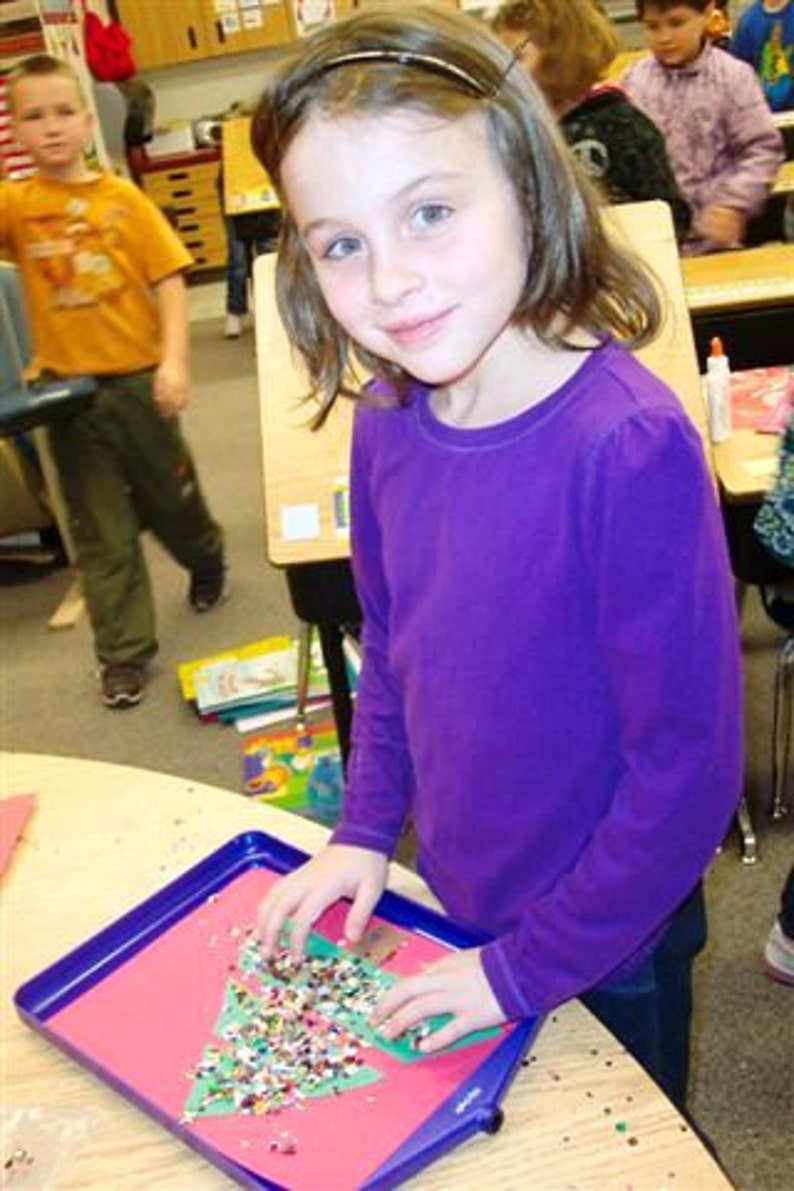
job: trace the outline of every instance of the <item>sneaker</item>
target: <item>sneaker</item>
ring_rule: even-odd
[[[104,663],[100,669],[100,677],[102,700],[107,707],[118,709],[134,706],[140,702],[144,693],[144,667],[135,663]]]
[[[782,983],[794,986],[794,940],[785,935],[778,921],[776,921],[770,932],[764,948],[764,968],[767,975]]]
[[[188,599],[191,606],[196,612],[201,613],[209,611],[227,598],[228,592],[226,577],[226,570],[222,557],[195,569],[191,572]]]
[[[232,314],[228,314],[226,318],[224,337],[230,339],[238,338],[242,335],[243,329],[243,317]]]

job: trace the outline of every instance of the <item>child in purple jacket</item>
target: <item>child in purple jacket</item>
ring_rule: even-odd
[[[737,247],[742,245],[748,220],[762,211],[783,157],[782,139],[774,124],[759,82],[751,68],[710,44],[705,34],[713,9],[713,0],[637,0],[636,7],[652,55],[631,65],[621,80],[630,98],[662,131],[679,188],[692,210],[694,222],[682,251],[692,254]]]

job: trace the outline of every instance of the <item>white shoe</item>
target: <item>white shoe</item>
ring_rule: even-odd
[[[794,941],[784,934],[779,922],[776,922],[771,930],[764,949],[764,967],[767,975],[783,984],[794,985]]]
[[[238,338],[242,335],[243,329],[243,317],[232,314],[228,314],[226,318],[224,337],[232,339]]]

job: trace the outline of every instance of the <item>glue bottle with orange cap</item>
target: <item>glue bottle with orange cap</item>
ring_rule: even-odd
[[[727,440],[731,433],[731,413],[730,390],[731,384],[729,360],[724,351],[722,340],[715,336],[710,343],[710,353],[707,359],[706,389],[708,424],[711,441],[716,444]]]

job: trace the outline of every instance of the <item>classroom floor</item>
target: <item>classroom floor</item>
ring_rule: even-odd
[[[238,341],[223,340],[220,286],[192,289],[195,395],[184,422],[209,500],[227,535],[232,593],[228,602],[210,615],[196,616],[186,607],[186,579],[153,543],[148,547],[157,600],[162,645],[145,702],[131,712],[109,712],[98,702],[86,618],[71,629],[52,631],[46,623],[70,584],[67,571],[43,572],[5,564],[0,569],[0,747],[12,750],[81,756],[159,769],[238,791],[241,787],[241,737],[230,727],[201,724],[180,701],[173,670],[178,662],[296,627],[282,575],[265,561],[254,344],[251,330]],[[711,927],[710,943],[698,966],[692,1107],[696,1122],[707,1135],[738,1191],[784,1191],[792,1186],[794,1119],[790,1081],[794,1063],[794,990],[770,983],[760,972],[760,950],[774,916],[785,874],[794,854],[794,807],[787,819],[773,824],[767,813],[769,793],[769,729],[774,665],[783,634],[767,621],[752,593],[744,615],[743,640],[746,664],[748,791],[759,835],[760,859],[753,867],[741,863],[737,838],[733,832],[712,864],[707,883]]]

